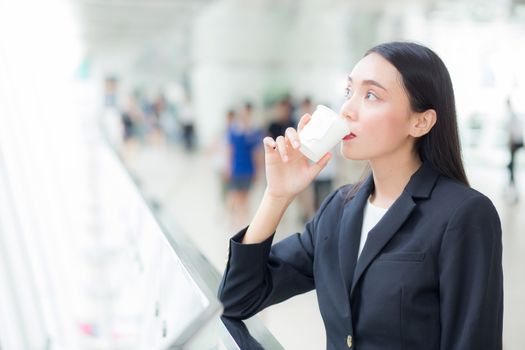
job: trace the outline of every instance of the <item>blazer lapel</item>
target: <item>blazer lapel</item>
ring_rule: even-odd
[[[365,270],[383,248],[406,220],[414,208],[415,204],[410,194],[403,192],[401,196],[397,199],[384,216],[373,229],[369,232],[367,240],[362,252],[357,263],[352,282],[350,295],[352,295],[356,285]]]
[[[439,174],[427,164],[423,163],[422,165],[411,178],[401,195],[394,203],[383,217],[373,229],[369,232],[367,241],[357,262],[351,283],[350,296],[352,296],[356,286],[365,271],[370,264],[395,234],[406,220],[412,212],[416,205],[414,198],[429,198],[437,180]],[[361,210],[361,217],[360,222],[362,222],[362,207]],[[363,202],[362,206],[366,205]]]
[[[353,199],[344,206],[341,222],[339,229],[339,261],[341,269],[342,278],[346,289],[346,295],[350,296],[350,289],[357,259],[358,252],[360,241],[363,216],[363,211],[367,201],[373,188],[373,180],[371,175],[365,181]]]

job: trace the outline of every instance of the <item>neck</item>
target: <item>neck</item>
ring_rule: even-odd
[[[375,188],[370,200],[374,205],[385,208],[390,207],[395,200],[399,197],[408,183],[412,175],[418,170],[422,163],[418,156],[412,154],[403,158],[395,157],[383,159],[375,159],[370,161]]]

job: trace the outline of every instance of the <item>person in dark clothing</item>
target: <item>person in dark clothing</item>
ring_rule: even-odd
[[[294,128],[296,125],[293,120],[292,115],[292,109],[290,103],[286,100],[280,100],[276,107],[276,120],[270,123],[268,130],[268,135],[274,139],[281,135],[284,135],[286,129],[290,127]]]
[[[514,110],[510,98],[507,98],[506,105],[508,117],[508,132],[509,138],[508,142],[510,155],[509,162],[507,166],[509,173],[509,198],[510,202],[515,203],[519,202],[519,197],[515,179],[515,156],[518,150],[524,147],[523,138],[523,126],[521,120]]]

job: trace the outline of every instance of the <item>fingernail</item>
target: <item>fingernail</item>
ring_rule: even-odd
[[[298,141],[294,141],[293,144],[293,145],[295,148],[299,148],[300,145]]]

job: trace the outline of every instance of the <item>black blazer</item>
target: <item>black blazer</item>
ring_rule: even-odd
[[[380,221],[370,232],[360,257],[356,260],[360,238],[364,207],[374,185],[370,175],[353,199],[348,200],[349,186],[342,187],[328,197],[302,234],[295,234],[272,246],[273,236],[259,244],[246,245],[240,244],[246,229],[240,232],[230,240],[229,259],[219,291],[225,316],[244,319],[271,305],[315,288],[326,331],[328,349],[383,350],[387,349],[442,350],[497,350],[502,348],[503,291],[501,225],[497,212],[489,199],[478,192],[439,173],[424,163],[410,180],[403,192]]]

